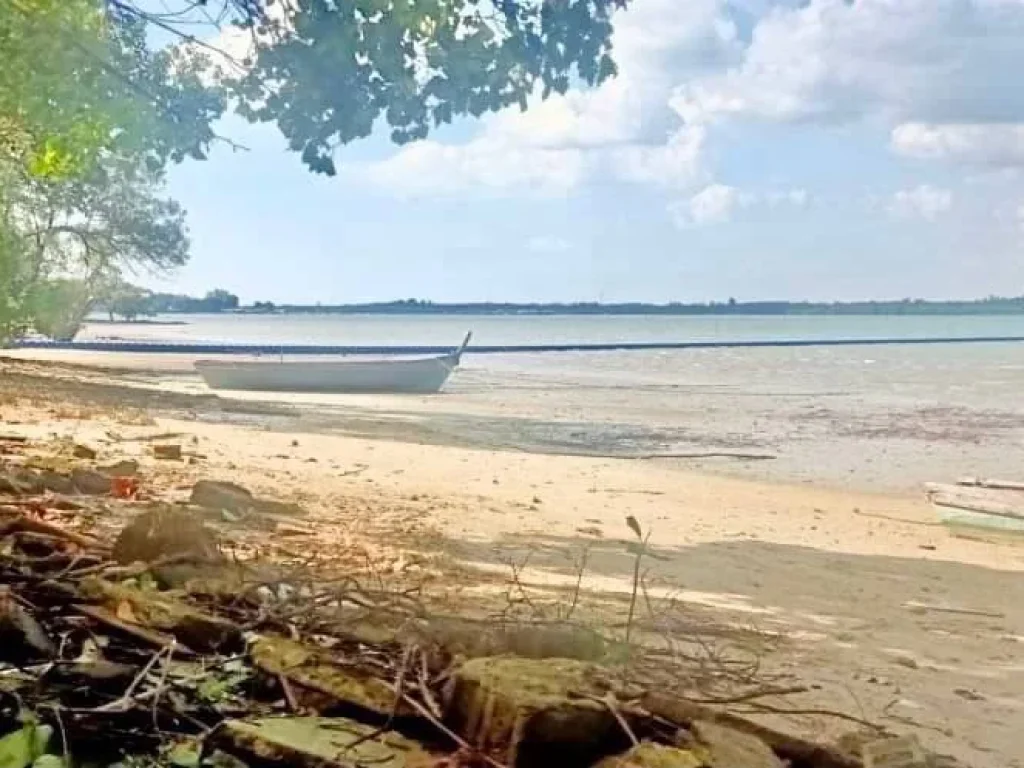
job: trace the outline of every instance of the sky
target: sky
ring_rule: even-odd
[[[786,299],[959,298],[1024,294],[1024,90],[1017,81],[1024,66],[1024,0],[634,0],[615,19],[614,46],[620,75],[604,84],[453,126],[411,145],[393,147],[383,132],[340,150],[334,179],[310,174],[271,125],[253,126],[231,117],[218,128],[249,151],[218,145],[207,162],[189,162],[171,170],[168,188],[188,211],[193,253],[190,265],[166,279],[147,279],[152,288],[198,294],[222,286],[249,302],[336,303],[415,298],[439,301],[682,301]]]

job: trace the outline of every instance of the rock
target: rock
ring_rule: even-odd
[[[422,768],[440,764],[437,757],[427,754],[421,746],[394,732],[378,733],[374,727],[343,718],[286,717],[225,721],[207,737],[204,747],[205,752],[217,749],[255,765],[284,765],[308,768]]]
[[[187,511],[165,506],[145,512],[137,517],[121,531],[113,546],[113,558],[119,563],[125,565],[136,562],[152,562],[180,557],[203,561],[221,561],[222,557],[214,534],[199,517]]]
[[[97,452],[92,448],[88,446],[80,444],[75,444],[72,448],[72,454],[75,458],[93,460],[97,457]]]
[[[72,494],[76,492],[76,488],[71,478],[63,474],[49,470],[43,470],[38,473],[39,481],[45,489],[53,493],[64,495]]]
[[[53,658],[56,654],[56,648],[46,633],[30,612],[16,601],[7,587],[1,587],[0,592],[0,659],[6,662],[19,663]]]
[[[292,517],[305,515],[305,510],[297,504],[267,499],[254,499],[254,509],[261,514],[272,516],[277,516]]]
[[[98,467],[98,471],[113,478],[126,477],[135,477],[138,473],[138,462],[131,460],[122,460],[104,467]]]
[[[181,460],[182,456],[182,449],[180,444],[157,444],[152,446],[152,451],[155,458],[163,460]]]
[[[709,756],[708,764],[714,768],[785,768],[785,764],[781,760],[764,741],[751,734],[745,733],[710,721],[697,721],[692,724],[691,730],[698,743],[707,749]]]
[[[0,473],[0,492],[12,495],[21,495],[36,494],[42,492],[44,488],[38,474],[32,470],[19,468],[13,468]]]
[[[416,631],[410,639],[422,645],[426,640],[443,647],[449,652],[472,658],[487,656],[513,655],[533,659],[555,658],[599,661],[607,655],[608,649],[604,638],[598,633],[585,627],[566,623],[555,623],[528,625],[483,623],[457,618],[431,619],[419,625],[407,625],[407,632]]]
[[[935,763],[927,759],[916,737],[912,735],[908,735],[900,737],[889,737],[875,740],[862,746],[862,756],[865,768],[924,768]]]
[[[194,484],[190,498],[191,503],[208,509],[229,511],[244,514],[252,509],[255,501],[251,492],[239,485],[224,481],[200,480]]]
[[[234,483],[223,481],[202,480],[196,483],[193,487],[190,499],[191,503],[211,510],[226,511],[239,515],[255,512],[270,515],[293,516],[305,514],[304,510],[296,504],[256,498],[248,489]]]
[[[613,714],[605,705],[583,696],[601,697],[603,693],[596,680],[597,667],[585,662],[566,659],[533,660],[506,656],[474,659],[463,664],[454,674],[445,695],[445,718],[449,726],[474,746],[495,755],[499,762],[511,766],[558,765],[562,768],[582,768],[607,755],[623,751],[629,746],[629,740]]]
[[[262,636],[254,642],[250,651],[253,662],[260,670],[275,677],[279,675],[287,678],[290,683],[328,697],[327,707],[342,703],[369,711],[386,718],[390,717],[395,706],[395,695],[392,689],[382,681],[359,671],[351,666],[345,666],[335,661],[330,654],[319,648],[278,637]],[[401,715],[410,714],[407,705],[400,704],[395,714]]]
[[[71,474],[71,481],[76,491],[82,494],[89,495],[108,495],[111,490],[111,478],[107,475],[96,471],[85,469],[74,469]]]
[[[627,753],[608,757],[598,763],[594,768],[705,768],[708,764],[705,756],[698,752],[649,742],[642,742]]]

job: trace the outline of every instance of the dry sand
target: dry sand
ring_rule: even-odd
[[[647,560],[654,594],[676,596],[702,615],[709,610],[726,620],[778,634],[782,643],[765,661],[766,667],[795,674],[817,690],[799,700],[801,708],[841,709],[899,731],[917,733],[929,746],[978,768],[1024,767],[1024,548],[950,538],[919,493],[831,489],[826,482],[797,484],[696,473],[672,463],[538,454],[315,433],[289,408],[119,385],[110,375],[20,364],[6,364],[0,374],[4,431],[39,438],[55,435],[144,454],[145,443],[116,442],[108,432],[123,436],[180,431],[204,460],[175,469],[183,481],[203,477],[230,479],[285,498],[295,498],[340,527],[342,539],[325,539],[325,546],[391,538],[402,547],[443,554],[482,571],[507,573],[511,562],[527,562],[523,580],[553,587],[573,583],[581,550],[589,550],[585,589],[621,593],[630,591],[633,557],[625,549],[627,515],[635,516],[650,533],[657,558]],[[852,727],[847,723],[811,718],[800,725],[833,736]]]

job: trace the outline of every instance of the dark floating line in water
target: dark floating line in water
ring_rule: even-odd
[[[468,347],[467,354],[495,354],[628,351],[749,348],[773,348],[831,346],[869,346],[1010,343],[1024,342],[1024,336],[974,336],[964,337],[833,339],[801,339],[714,341],[580,343],[527,345],[484,345]],[[295,345],[198,344],[186,343],[123,342],[55,342],[31,340],[14,343],[15,348],[138,353],[303,355],[392,354],[445,354],[452,350],[451,346]]]

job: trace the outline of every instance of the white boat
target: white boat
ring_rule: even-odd
[[[362,357],[347,359],[288,361],[281,359],[263,359],[236,361],[222,360],[198,360],[194,367],[210,388],[221,390],[338,393],[411,393],[428,394],[438,392],[458,365],[473,334],[468,333],[461,345],[448,354],[428,357]]]
[[[1003,541],[1012,540],[1024,544],[1024,483],[993,480],[980,480],[971,478],[962,480],[955,484],[926,484],[926,492],[941,521],[955,535],[966,538]]]

